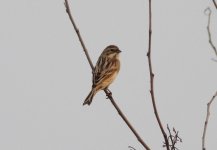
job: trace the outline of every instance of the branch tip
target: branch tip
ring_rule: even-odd
[[[206,140],[206,133],[209,120],[210,114],[210,108],[212,103],[216,97],[217,95],[217,90],[216,93],[212,96],[211,100],[207,103],[207,109],[206,118],[204,124],[204,128],[202,138],[202,149],[205,150],[206,150],[205,144]]]

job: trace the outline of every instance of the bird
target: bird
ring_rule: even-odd
[[[122,51],[115,45],[108,45],[103,51],[99,57],[97,62],[93,70],[92,83],[92,88],[90,92],[83,103],[83,105],[90,105],[92,102],[93,98],[98,91],[103,90],[108,89],[109,85],[113,82],[117,75],[120,69],[120,64],[119,55]]]

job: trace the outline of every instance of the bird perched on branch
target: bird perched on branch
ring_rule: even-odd
[[[117,75],[120,69],[120,66],[119,55],[121,51],[118,47],[114,45],[110,45],[105,48],[98,59],[98,60],[95,67],[93,71],[92,84],[92,89],[85,100],[83,104],[83,105],[87,104],[90,105],[92,101],[93,98],[98,91],[102,90],[107,89],[109,85],[113,82]]]

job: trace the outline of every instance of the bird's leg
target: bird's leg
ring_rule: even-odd
[[[107,99],[112,96],[112,92],[107,88],[109,87],[107,87],[104,89],[108,92],[106,93]]]

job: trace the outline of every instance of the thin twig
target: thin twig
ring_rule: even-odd
[[[213,0],[214,5],[217,10],[217,2],[216,4],[215,0]]]
[[[113,105],[117,111],[118,113],[125,122],[130,129],[134,134],[139,142],[143,145],[144,148],[146,148],[146,150],[150,150],[149,146],[147,145],[139,135],[132,125],[130,123],[126,117],[122,112],[118,106],[115,102],[112,96],[111,95],[107,90],[104,90],[104,91],[110,100]]]
[[[74,30],[75,30],[80,42],[82,47],[85,54],[92,69],[93,71],[94,67],[94,66],[91,60],[86,47],[80,34],[80,32],[76,25],[74,20],[71,14],[70,8],[68,2],[68,0],[65,0],[64,6],[65,4],[66,11],[72,24],[74,28]]]
[[[217,50],[214,44],[213,43],[211,34],[210,29],[211,15],[212,12],[210,8],[209,7],[205,9],[204,13],[207,15],[208,15],[208,17],[207,30],[208,34],[209,42],[211,46],[215,53],[215,54],[217,58]]]
[[[137,139],[143,146],[146,150],[152,150],[149,147],[143,140],[131,124],[126,117],[122,112],[114,100],[112,96],[111,92],[107,91],[109,90],[104,90],[105,94],[106,94],[117,111],[118,113],[125,122],[130,129],[136,137]],[[90,65],[93,71],[94,68],[93,64],[90,58],[87,50],[81,36],[78,28],[77,27],[71,14],[70,8],[68,2],[68,0],[65,0],[65,4],[64,2],[66,9],[66,11],[74,28],[76,32],[83,49]]]
[[[149,39],[148,50],[147,54],[149,66],[150,78],[150,92],[153,106],[155,115],[159,126],[163,135],[167,150],[169,150],[169,141],[168,141],[166,132],[165,132],[159,116],[156,105],[154,91],[154,74],[152,68],[151,51],[152,31],[152,9],[151,0],[149,0]]]
[[[206,140],[206,132],[207,128],[210,115],[210,107],[215,98],[216,96],[217,98],[217,90],[216,92],[213,96],[211,100],[207,103],[207,108],[206,119],[205,120],[203,133],[202,140],[202,150],[206,150],[205,144]]]
[[[127,147],[131,150],[136,150],[134,147],[130,146]]]
[[[171,150],[174,150],[175,145],[174,142],[172,134],[170,130],[169,125],[167,125],[167,128],[169,133],[169,137],[168,138],[170,139],[171,143]]]
[[[173,132],[172,134],[168,124],[167,125],[167,129],[169,133],[168,140],[169,140],[171,144],[169,145],[171,150],[179,150],[176,146],[176,145],[178,142],[182,142],[182,140],[179,136],[179,132],[174,129],[176,128],[173,128]]]

